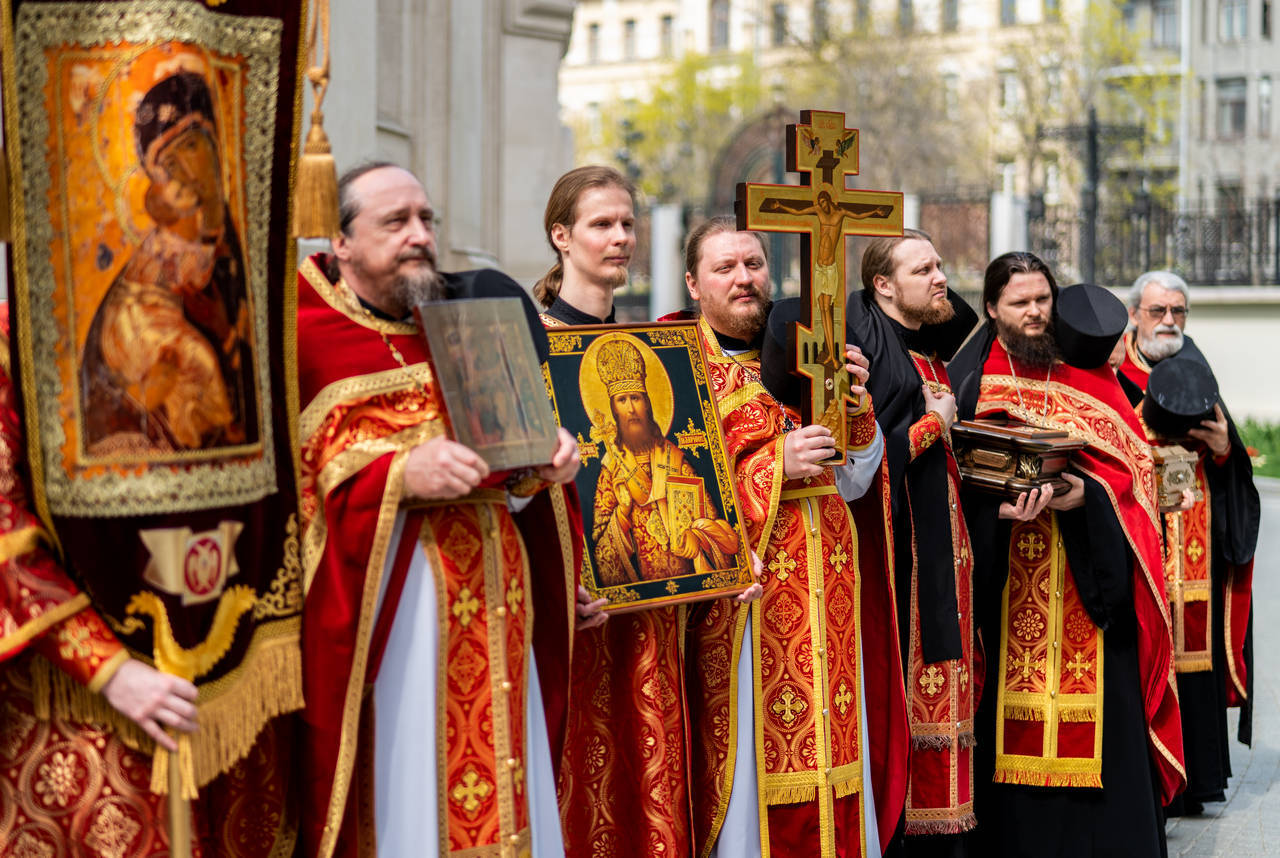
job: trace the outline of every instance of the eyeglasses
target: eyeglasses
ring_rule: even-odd
[[[1167,313],[1171,313],[1175,321],[1179,321],[1184,320],[1189,313],[1189,308],[1185,306],[1151,306],[1137,308],[1143,310],[1151,320],[1162,320]]]

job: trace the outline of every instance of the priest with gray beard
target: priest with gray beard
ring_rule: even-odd
[[[1237,739],[1250,744],[1253,677],[1251,621],[1251,579],[1260,515],[1259,497],[1252,479],[1252,463],[1224,404],[1215,403],[1213,415],[1188,432],[1190,439],[1162,438],[1147,425],[1148,439],[1155,445],[1178,442],[1198,453],[1196,477],[1204,498],[1187,510],[1162,516],[1170,608],[1176,626],[1183,630],[1175,642],[1175,664],[1184,734],[1188,787],[1168,808],[1169,815],[1201,812],[1205,802],[1224,801],[1227,779],[1231,774],[1226,709],[1237,705],[1241,711]],[[1144,392],[1154,366],[1166,361],[1192,361],[1208,367],[1207,360],[1184,330],[1189,312],[1189,289],[1182,277],[1167,271],[1150,271],[1137,278],[1129,294],[1129,315],[1133,327],[1126,335],[1120,374]]]

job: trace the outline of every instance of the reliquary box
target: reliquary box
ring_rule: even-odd
[[[1073,452],[1086,446],[1083,441],[1072,438],[1067,432],[1040,428],[1018,422],[993,420],[959,421],[951,427],[952,443],[963,482],[970,486],[1015,498],[1021,493],[1050,484],[1056,494],[1069,491],[1070,485],[1061,475],[1069,464]]]
[[[1152,450],[1155,467],[1156,483],[1160,512],[1168,512],[1178,509],[1182,502],[1182,492],[1187,489],[1191,490],[1196,501],[1203,500],[1203,493],[1199,488],[1196,473],[1197,455],[1178,444],[1153,446]]]

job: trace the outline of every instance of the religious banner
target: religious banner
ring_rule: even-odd
[[[14,240],[9,247],[13,374],[22,399],[33,504],[56,542],[67,569],[132,655],[197,684],[200,730],[179,740],[177,787],[187,797],[242,758],[271,716],[301,707],[298,637],[302,599],[296,513],[295,253],[289,229],[294,143],[299,125],[300,0],[127,0],[108,3],[1,0],[5,136]],[[152,741],[87,690],[51,669],[52,703],[69,717],[105,718],[129,742],[150,752]],[[166,791],[167,753],[155,757],[152,790]]]
[[[694,321],[623,326],[607,325],[549,329],[548,386],[559,423],[576,437],[583,464],[575,481],[581,501],[586,545],[581,581],[594,598],[608,598],[607,611],[621,612],[718,597],[742,591],[753,583],[751,557],[720,430],[720,421]]]
[[[557,427],[549,404],[542,395],[544,379],[524,308],[518,298],[479,298],[432,302],[415,306],[415,313],[431,351],[449,416],[450,437],[479,454],[494,472],[546,464],[557,443]]]
[[[808,389],[800,404],[803,424],[820,423],[832,431],[837,454],[825,464],[843,464],[848,440],[846,409],[852,401],[850,376],[844,366],[846,282],[845,275],[845,237],[851,235],[894,236],[903,234],[902,193],[846,189],[847,177],[858,173],[858,130],[845,128],[844,113],[802,110],[800,123],[786,126],[787,171],[800,173],[799,186],[746,183],[738,184],[736,208],[739,229],[801,234],[801,296],[810,309],[808,324],[796,324],[790,370],[804,380]]]

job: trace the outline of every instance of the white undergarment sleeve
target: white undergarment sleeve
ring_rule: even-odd
[[[845,464],[834,468],[837,489],[844,500],[851,501],[861,498],[872,484],[878,475],[884,447],[883,435],[877,423],[874,440],[866,449],[859,451],[850,451]]]

